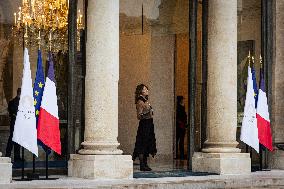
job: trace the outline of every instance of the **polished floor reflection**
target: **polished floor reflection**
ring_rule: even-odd
[[[154,178],[173,177],[179,177],[196,176],[200,176],[217,175],[215,174],[210,173],[192,172],[187,169],[187,160],[173,160],[172,163],[156,164],[158,163],[150,163],[149,165],[152,169],[152,171],[140,171],[139,168],[139,162],[134,162],[134,178]]]

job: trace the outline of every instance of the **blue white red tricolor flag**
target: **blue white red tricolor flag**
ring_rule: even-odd
[[[56,87],[55,82],[54,67],[51,53],[49,53],[49,63],[48,74],[46,78],[45,87],[43,94],[40,110],[39,114],[37,131],[38,139],[51,149],[56,152],[56,153],[61,154],[61,148],[60,135],[59,124],[58,109],[57,102]]]
[[[263,71],[261,68],[260,73],[260,82],[258,98],[257,109],[257,115],[256,113],[257,121],[258,133],[259,143],[266,147],[267,148],[271,151],[273,151],[272,138],[269,115],[267,100],[265,89],[265,83]]]

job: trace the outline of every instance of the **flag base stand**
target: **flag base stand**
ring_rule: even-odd
[[[56,180],[60,178],[58,178],[40,178],[37,180]]]
[[[24,181],[41,180],[55,180],[59,178],[49,178],[48,167],[48,152],[46,152],[46,162],[45,171],[45,175],[44,177],[40,177],[40,173],[34,172],[36,171],[35,166],[35,157],[33,154],[33,171],[31,173],[27,173],[25,177],[25,160],[22,158],[21,164],[22,164],[21,176],[22,177],[18,179],[14,179],[12,180],[19,181]],[[22,157],[23,157],[24,157],[24,148],[22,148]]]
[[[38,173],[27,173],[27,179],[35,180],[39,180],[40,176],[40,174]]]
[[[31,179],[25,178],[22,178],[18,179],[12,179],[15,181],[31,181]]]
[[[259,171],[271,171],[271,169],[262,169]]]
[[[40,178],[40,177],[36,179],[29,178],[25,178],[15,179],[12,180],[16,181],[26,181],[39,180],[56,180],[60,178]]]

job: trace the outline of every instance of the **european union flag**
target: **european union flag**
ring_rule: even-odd
[[[36,75],[34,83],[34,90],[33,88],[34,95],[33,93],[34,98],[35,114],[37,122],[38,122],[39,110],[40,110],[41,102],[43,94],[45,81],[44,80],[44,74],[42,65],[42,61],[41,50],[38,50],[37,68]]]
[[[254,92],[255,104],[255,108],[257,108],[258,95],[258,91],[256,79],[256,75],[255,70],[253,65],[251,67],[253,68],[251,70],[252,74],[253,86]]]
[[[37,126],[38,124],[38,120],[41,103],[44,89],[45,84],[43,67],[42,64],[42,57],[41,50],[38,50],[37,68],[33,91],[35,111],[36,120]],[[48,153],[50,153],[50,151],[39,139],[38,141],[38,145],[42,146],[43,149]]]

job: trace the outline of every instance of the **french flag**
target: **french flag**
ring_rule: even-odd
[[[45,88],[43,93],[41,105],[39,114],[37,132],[37,136],[40,141],[57,153],[61,155],[61,149],[60,134],[59,125],[58,108],[57,104],[56,87],[55,82],[54,67],[51,53],[49,53],[49,64],[48,73],[45,84]]]
[[[258,97],[257,108],[257,116],[256,114],[257,120],[258,133],[259,143],[260,143],[271,151],[273,151],[272,138],[269,115],[267,100],[265,89],[265,84],[263,71],[261,68],[260,73],[260,84]]]

